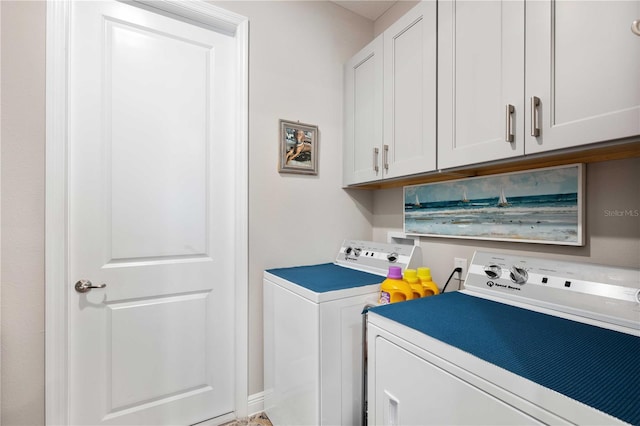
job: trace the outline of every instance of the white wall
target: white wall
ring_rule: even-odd
[[[45,2],[25,1],[1,1],[1,23],[2,104],[1,108],[2,158],[1,170],[2,220],[1,225],[2,247],[1,280],[2,284],[1,329],[2,362],[1,369],[2,401],[2,425],[38,425],[44,423],[44,184],[45,58]]]
[[[250,109],[249,148],[250,152],[249,203],[249,394],[263,391],[262,326],[262,273],[264,269],[333,261],[343,238],[370,239],[372,226],[372,193],[364,191],[345,191],[341,189],[343,121],[343,63],[372,39],[374,23],[332,3],[324,1],[246,1],[232,2],[215,2],[215,4],[246,16],[250,22]],[[279,119],[283,119],[319,125],[319,175],[315,176],[279,174],[277,170],[278,159]]]
[[[539,257],[553,256],[574,261],[640,268],[640,217],[629,216],[615,216],[606,211],[640,211],[640,192],[637,187],[640,180],[640,158],[627,159],[587,164],[586,171],[585,211],[586,245],[579,247],[444,238],[422,237],[421,242],[425,266],[430,266],[435,282],[442,286],[454,268],[454,257],[462,257],[470,261],[475,250],[483,248]],[[388,230],[400,231],[402,227],[403,193],[402,187],[376,192],[374,196],[374,240],[385,240]],[[447,289],[456,290],[457,282],[454,278]]]

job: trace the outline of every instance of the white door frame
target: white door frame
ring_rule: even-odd
[[[67,347],[68,339],[67,298],[70,287],[68,272],[68,175],[67,171],[68,123],[68,91],[69,37],[71,0],[47,1],[46,58],[46,176],[45,245],[45,411],[46,425],[63,425],[69,422],[69,394],[68,383],[69,371]],[[161,0],[133,0],[148,10],[182,19],[235,36],[237,46],[238,81],[236,89],[238,111],[236,127],[238,141],[235,145],[235,209],[236,213],[234,258],[235,340],[235,371],[234,404],[236,417],[240,418],[248,416],[248,115],[248,20],[244,17],[201,1]]]

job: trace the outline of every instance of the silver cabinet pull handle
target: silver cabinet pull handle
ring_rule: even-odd
[[[95,286],[88,280],[79,280],[75,285],[75,290],[80,293],[85,293],[95,288],[105,288],[106,284],[102,284]]]
[[[389,152],[389,148],[388,144],[383,146],[384,150],[383,157],[384,168],[387,172],[389,168],[388,156]]]
[[[505,120],[506,121],[505,140],[508,142],[514,142],[515,137],[513,133],[513,129],[512,116],[515,110],[514,106],[510,104],[507,104],[505,109],[506,113]]]
[[[379,149],[379,148],[375,147],[373,150],[374,153],[373,158],[373,168],[376,173],[380,172],[379,171],[378,161]]]
[[[635,35],[640,36],[640,19],[634,20],[631,26],[631,30]]]
[[[531,106],[531,136],[536,137],[540,137],[539,113],[538,108],[540,104],[540,98],[534,96],[530,98]]]

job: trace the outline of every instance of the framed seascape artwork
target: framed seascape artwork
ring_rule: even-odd
[[[295,173],[302,174],[317,175],[318,171],[318,126],[283,120],[280,120],[279,168],[279,172],[284,173]]]
[[[519,172],[404,187],[404,233],[411,235],[522,242],[580,246],[584,244],[583,210],[584,206],[584,167],[581,163],[568,166],[553,167],[523,172]]]

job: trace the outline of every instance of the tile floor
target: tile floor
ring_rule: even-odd
[[[260,413],[249,417],[248,419],[236,420],[224,424],[221,426],[272,426],[272,424],[265,413]]]

